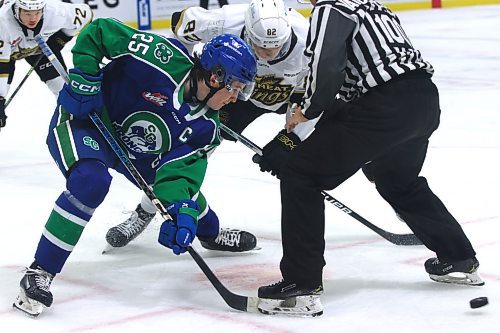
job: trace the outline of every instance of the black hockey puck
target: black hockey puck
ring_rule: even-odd
[[[470,307],[473,309],[482,307],[488,304],[488,298],[486,297],[480,297],[476,298],[475,298],[471,300],[470,301]]]

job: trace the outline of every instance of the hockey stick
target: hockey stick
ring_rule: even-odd
[[[327,201],[331,203],[345,213],[349,215],[385,239],[394,244],[399,245],[422,245],[422,242],[413,234],[397,234],[389,232],[378,227],[362,217],[351,209],[336,199],[325,191],[321,191],[321,193]],[[257,154],[262,156],[262,149],[247,138],[235,132],[222,123],[219,125],[225,132],[235,139],[239,141],[249,148]]]
[[[173,220],[167,211],[161,202],[135,167],[121,147],[108,130],[96,112],[91,112],[89,116],[111,147],[117,156],[132,176],[138,185],[152,202],[165,220]],[[224,286],[209,267],[203,259],[192,246],[188,246],[188,252],[224,300],[228,306],[237,310],[251,312],[257,312],[258,297],[247,297],[233,293]],[[42,37],[38,35],[34,38],[42,50],[54,67],[65,81],[67,84],[69,81],[69,77],[59,61],[54,55]]]
[[[23,85],[30,75],[31,75],[35,68],[43,57],[43,54],[41,54],[37,59],[35,63],[29,70],[14,91],[6,102],[5,104],[5,108],[8,106],[14,97]]]

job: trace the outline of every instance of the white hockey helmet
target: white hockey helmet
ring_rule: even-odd
[[[245,14],[245,27],[246,35],[252,43],[261,48],[275,48],[283,46],[288,40],[291,35],[291,27],[283,0],[251,0],[248,8]]]
[[[29,10],[42,10],[45,8],[45,4],[48,0],[16,0],[16,2],[14,5],[14,14],[16,18],[20,21],[22,19],[19,17],[20,9]]]
[[[46,4],[46,0],[15,0],[14,9],[15,15],[18,20],[20,19],[19,17],[20,9],[21,9],[28,11],[44,10]]]

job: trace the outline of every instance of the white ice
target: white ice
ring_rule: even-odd
[[[435,193],[441,198],[460,223],[475,247],[481,264],[480,271],[487,285],[481,287],[469,287],[441,284],[431,281],[423,268],[424,261],[434,253],[422,246],[395,246],[330,204],[326,202],[326,266],[324,272],[324,316],[315,319],[293,318],[244,313],[229,309],[188,254],[177,257],[156,242],[160,221],[158,217],[144,235],[123,249],[102,256],[106,229],[126,219],[123,211],[135,208],[141,196],[141,192],[116,173],[109,195],[96,213],[62,272],[53,282],[54,304],[37,319],[29,318],[11,308],[24,267],[30,264],[43,227],[55,200],[64,187],[64,181],[46,149],[45,140],[48,122],[54,106],[54,97],[33,74],[8,108],[8,125],[0,133],[0,320],[2,332],[217,332],[441,332],[497,332],[500,325],[500,226],[499,194],[500,128],[500,5],[450,9],[401,12],[399,16],[408,35],[436,69],[434,80],[440,89],[442,113],[441,126],[433,136],[423,171]],[[280,278],[278,265],[281,257],[279,182],[269,175],[261,173],[251,161],[252,153],[240,143],[224,143],[212,157],[203,190],[224,225],[249,230],[257,235],[262,250],[246,254],[225,254],[203,250],[197,241],[193,244],[222,282],[235,293],[255,296],[258,286],[275,282]],[[376,192],[375,188],[359,172],[331,194],[371,222],[392,232],[405,233],[409,231]],[[280,116],[263,116],[243,133],[262,147],[284,124]],[[488,296],[491,304],[475,310],[469,309],[469,300],[480,296]],[[19,61],[11,93],[29,68],[24,61]],[[70,62],[70,53],[66,49],[65,57]]]

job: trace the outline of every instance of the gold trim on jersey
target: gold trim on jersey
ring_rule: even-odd
[[[24,48],[18,47],[19,51],[11,53],[11,60],[18,60],[23,59],[27,57],[35,54],[40,53],[40,49],[38,45],[33,48]]]

